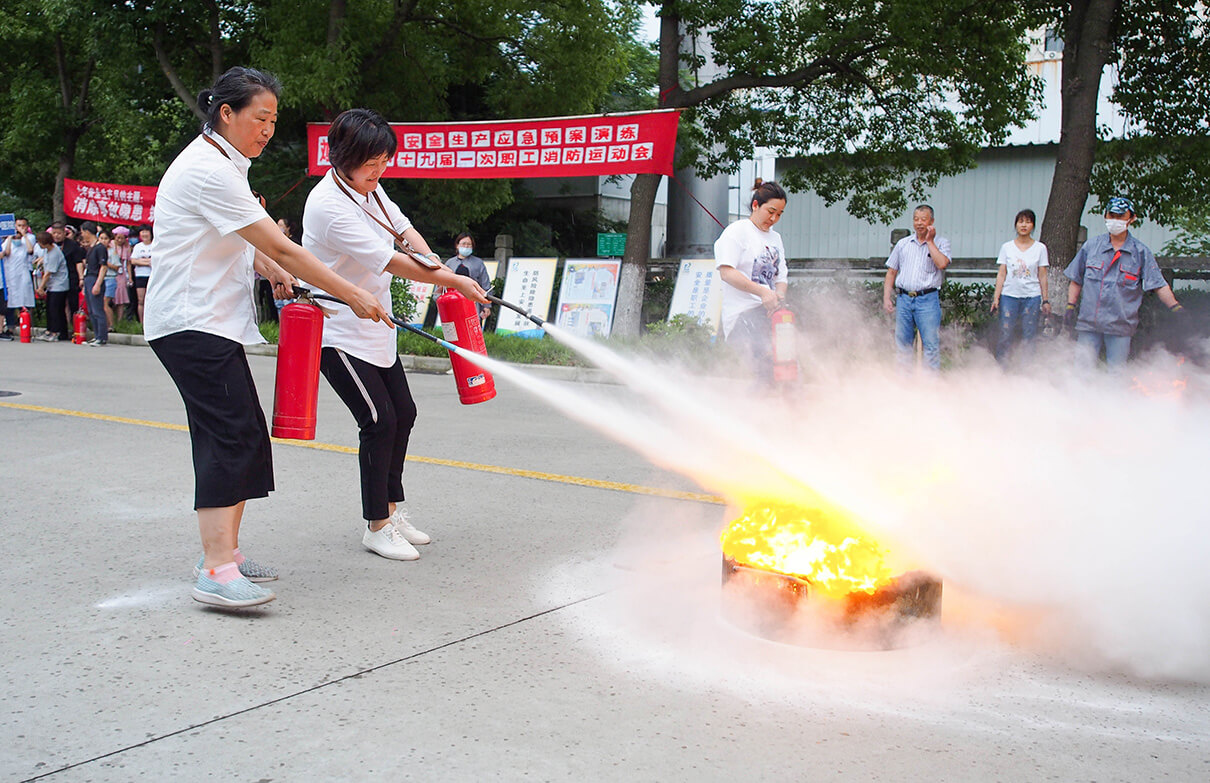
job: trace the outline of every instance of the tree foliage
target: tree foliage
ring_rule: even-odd
[[[829,204],[844,200],[849,213],[871,220],[896,215],[944,176],[970,167],[979,148],[1002,141],[1010,125],[1028,116],[1040,86],[1022,68],[1025,51],[1024,32],[1038,13],[1021,4],[986,0],[966,0],[957,6],[926,0],[822,0],[818,2],[762,2],[758,0],[652,0],[661,18],[659,89],[662,106],[683,109],[680,162],[706,175],[733,170],[760,145],[783,155],[811,154],[809,161],[778,176],[792,190],[816,190]],[[637,177],[632,192],[631,221],[614,332],[630,336],[638,331],[649,241],[649,222],[658,176]]]
[[[1061,263],[1075,255],[1076,238],[1087,197],[1093,195],[1091,209],[1100,210],[1112,195],[1131,194],[1144,217],[1177,229],[1205,224],[1210,216],[1206,176],[1210,171],[1210,56],[1206,53],[1207,15],[1205,3],[1195,0],[1034,0],[1033,4],[1063,37],[1062,124],[1055,173],[1041,234],[1053,261]],[[1117,80],[1111,97],[1130,124],[1124,138],[1111,138],[1097,124],[1097,93],[1103,67],[1113,67]]]
[[[868,219],[889,218],[943,177],[969,167],[981,146],[1002,142],[1010,125],[1028,115],[1039,86],[1022,70],[1025,48],[1022,32],[1030,20],[1018,4],[972,0],[959,9],[925,0],[771,3],[725,0],[721,2],[665,2],[664,12],[676,11],[688,34],[706,42],[703,53],[682,57],[683,78],[667,96],[666,105],[691,107],[687,118],[698,131],[683,161],[706,174],[732,169],[761,145],[786,156],[814,152],[809,165],[788,172],[785,183],[797,190],[814,189],[830,204],[844,199],[851,214]],[[711,54],[723,73],[708,82],[697,79]]]
[[[392,121],[468,120],[561,115],[631,108],[642,52],[633,45],[638,6],[631,0],[565,3],[560,0],[371,0],[300,3],[289,0],[123,0],[10,0],[12,25],[5,46],[32,56],[0,58],[0,97],[10,106],[17,100],[23,111],[0,113],[0,193],[11,208],[48,218],[62,203],[56,184],[63,176],[152,186],[180,148],[196,133],[202,118],[194,96],[231,65],[252,65],[275,73],[284,84],[276,138],[249,174],[255,187],[269,196],[274,213],[299,215],[309,187],[305,180],[305,123],[328,120],[353,105],[373,108]],[[384,185],[427,232],[452,234],[485,220],[511,202],[516,194],[508,180],[392,181]],[[62,68],[53,53],[62,42]]]
[[[1130,192],[1145,218],[1175,229],[1210,222],[1210,28],[1204,3],[1193,0],[1145,0],[1123,5],[1116,28],[1117,82],[1111,98],[1132,122],[1125,138],[1108,140],[1100,146],[1090,181],[1100,209],[1111,195]]]

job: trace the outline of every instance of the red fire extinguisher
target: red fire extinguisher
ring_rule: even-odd
[[[798,377],[798,367],[794,326],[795,320],[793,313],[783,305],[771,313],[773,376],[777,383],[794,383]]]
[[[87,323],[86,309],[80,308],[75,313],[73,317],[73,343],[78,345],[85,342]]]
[[[486,355],[486,347],[475,303],[453,289],[449,289],[437,299],[438,312],[446,340],[465,350]],[[451,351],[450,358],[461,403],[468,405],[490,400],[496,396],[494,381],[490,373],[466,359]]]
[[[22,307],[19,317],[19,341],[23,343],[30,343],[32,338],[32,321],[31,316],[27,308]]]
[[[281,310],[272,426],[273,437],[313,440],[315,436],[322,341],[323,311],[314,304],[296,302],[287,305]]]
[[[88,314],[87,300],[85,292],[82,289],[79,293],[78,309],[77,312],[83,312],[86,318]]]

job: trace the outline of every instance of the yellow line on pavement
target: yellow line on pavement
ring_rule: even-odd
[[[717,504],[725,503],[721,497],[703,493],[687,492],[573,476],[462,461],[418,456],[408,456],[407,461],[552,482],[637,494]],[[9,402],[0,402],[0,407],[42,413],[184,432],[188,432],[188,427],[183,425],[58,408]],[[327,443],[289,439],[272,438],[273,442],[278,444],[346,454],[358,454],[357,448]]]

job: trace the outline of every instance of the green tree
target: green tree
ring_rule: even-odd
[[[660,0],[659,88],[660,106],[682,109],[682,162],[706,174],[733,169],[759,145],[784,153],[818,152],[811,166],[792,172],[785,181],[793,189],[813,188],[831,203],[847,198],[847,210],[860,217],[884,217],[904,209],[908,195],[916,198],[941,177],[969,167],[980,147],[1003,140],[1012,121],[1028,115],[1037,87],[1021,66],[1025,52],[1022,33],[1031,21],[1020,4],[970,0],[958,8],[926,0],[850,0],[810,3],[739,0]],[[638,333],[650,238],[650,222],[659,175],[640,175],[632,186],[631,211],[614,333],[627,337]],[[704,81],[690,76],[705,64],[705,57],[681,54],[685,34],[706,42],[722,74]]]
[[[1079,225],[1090,191],[1100,207],[1114,194],[1131,194],[1147,219],[1179,229],[1206,225],[1210,218],[1210,104],[1210,64],[1206,5],[1198,0],[1073,0],[1041,3],[1052,27],[1063,35],[1061,131],[1056,166],[1041,233],[1054,262],[1064,263],[1075,255]],[[1117,65],[1117,79],[1111,98],[1130,122],[1126,137],[1105,142],[1098,139],[1097,94],[1105,65]]]

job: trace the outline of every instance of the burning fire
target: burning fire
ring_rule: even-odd
[[[1186,390],[1188,384],[1187,377],[1166,378],[1153,371],[1147,371],[1142,377],[1133,375],[1131,390],[1140,392],[1146,396],[1153,397],[1162,397],[1174,399],[1180,399]],[[1181,368],[1185,362],[1185,357],[1180,355],[1177,359],[1177,367]]]
[[[790,575],[805,580],[820,594],[839,599],[854,592],[871,593],[892,580],[892,574],[884,559],[885,551],[844,520],[821,511],[782,506],[751,506],[722,533],[721,542],[724,555],[740,564]]]

